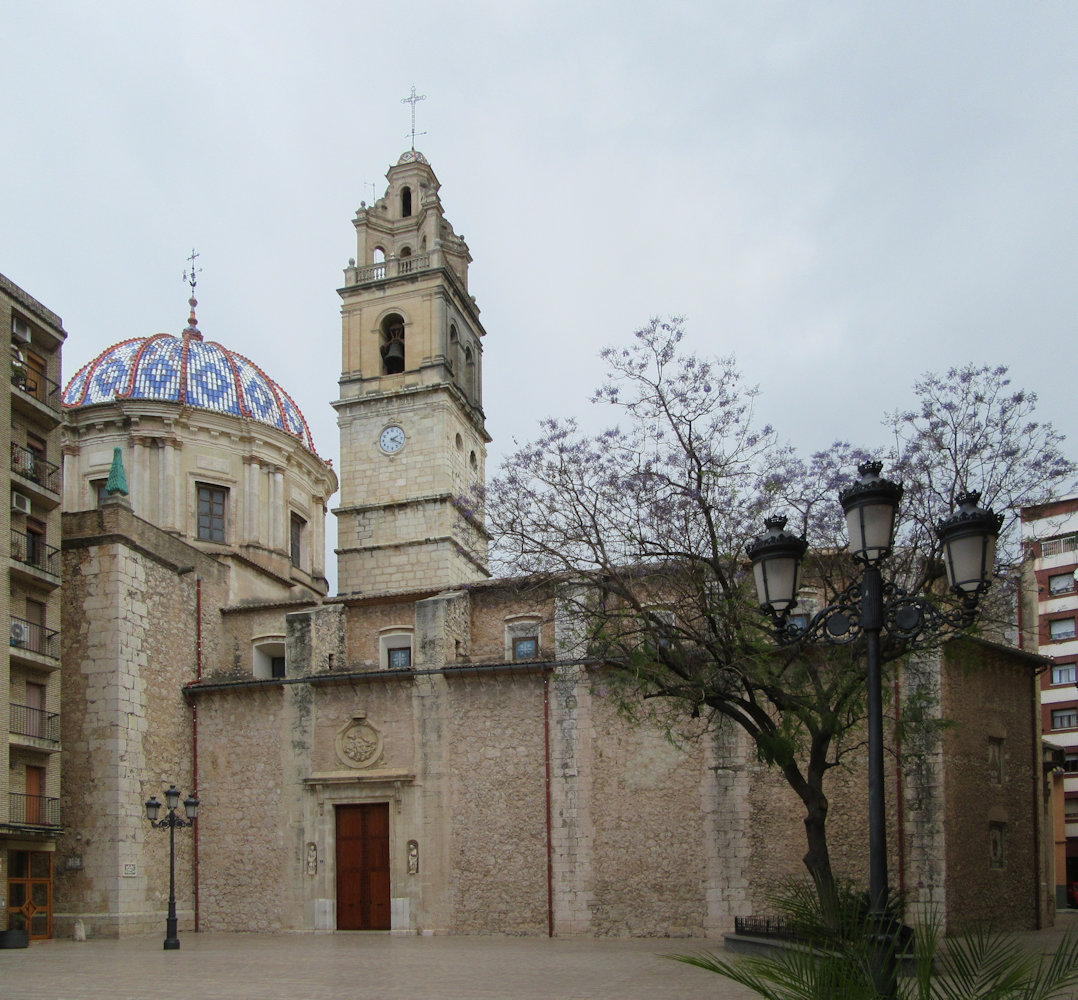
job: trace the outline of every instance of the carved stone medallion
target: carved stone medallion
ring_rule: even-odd
[[[368,768],[381,761],[383,750],[383,735],[363,717],[354,717],[338,734],[336,741],[336,752],[340,761],[348,767],[357,768]]]

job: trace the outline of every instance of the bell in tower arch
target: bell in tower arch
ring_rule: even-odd
[[[381,350],[383,362],[383,374],[390,375],[402,373],[405,368],[404,323],[401,316],[391,315],[383,323],[383,344]]]

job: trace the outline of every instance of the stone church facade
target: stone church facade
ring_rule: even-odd
[[[250,362],[209,357],[193,316],[182,338],[149,338],[76,376],[66,391],[63,638],[63,832],[56,842],[55,928],[64,935],[80,920],[91,937],[160,930],[168,897],[167,838],[147,823],[142,803],[171,783],[202,800],[197,826],[176,835],[180,929],[709,936],[732,929],[735,916],[766,910],[768,892],[784,878],[803,874],[804,832],[799,804],[733,729],[688,722],[683,740],[620,716],[602,668],[586,659],[561,611],[557,582],[489,579],[484,526],[459,511],[452,500],[484,479],[487,435],[482,407],[483,328],[467,280],[469,249],[444,218],[437,179],[423,155],[411,150],[389,169],[386,195],[356,214],[357,256],[346,269],[342,298],[342,370],[336,407],[340,427],[339,596],[327,597],[319,545],[337,474],[318,456],[292,399]],[[1036,657],[970,640],[909,668],[899,683],[924,693],[933,713],[957,722],[939,738],[895,753],[890,776],[892,881],[906,890],[912,912],[936,909],[955,928],[990,915],[1024,928],[1049,921],[1036,824],[1044,788],[1033,693]],[[856,763],[833,777],[830,827],[835,870],[863,882],[867,874],[865,771]],[[98,485],[117,447],[129,472],[130,496],[99,494]],[[230,389],[212,372],[236,375]]]

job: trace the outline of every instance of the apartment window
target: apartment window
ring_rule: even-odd
[[[199,483],[198,488],[198,526],[197,537],[201,540],[224,543],[226,539],[226,525],[228,489]]]
[[[1075,588],[1075,577],[1073,572],[1066,572],[1068,573],[1054,574],[1049,577],[1049,594],[1054,595],[1072,592]]]
[[[526,636],[513,639],[513,660],[523,660],[534,659],[538,657],[539,649],[539,641],[537,636]]]
[[[1053,730],[1073,729],[1078,727],[1078,708],[1072,707],[1063,709],[1053,710],[1051,714],[1052,726]]]
[[[26,449],[29,454],[27,476],[36,483],[43,483],[47,470],[47,444],[44,440],[28,433],[26,439]]]
[[[1072,617],[1063,619],[1056,619],[1049,622],[1049,628],[1050,638],[1054,641],[1058,641],[1072,639],[1075,637],[1075,621]]]
[[[45,525],[38,521],[27,518],[25,530],[26,563],[44,569],[44,561],[46,552],[45,543]]]
[[[1073,662],[1068,664],[1054,665],[1052,668],[1052,684],[1075,684],[1076,680],[1076,666]]]
[[[1064,765],[1064,770],[1068,773],[1078,773],[1078,753],[1068,752],[1065,754]]]
[[[1078,820],[1078,798],[1067,798],[1065,801],[1065,815],[1068,820]]]
[[[290,518],[290,542],[291,564],[296,567],[301,567],[302,547],[302,542],[306,521],[298,515],[293,513]]]

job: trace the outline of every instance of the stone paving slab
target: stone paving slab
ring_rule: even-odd
[[[720,942],[691,939],[561,939],[464,937],[399,937],[380,934],[185,934],[179,951],[163,952],[161,936],[78,942],[63,940],[35,942],[27,949],[0,951],[0,996],[7,1000],[144,1000],[149,996],[187,996],[197,1000],[377,1000],[658,1000],[748,1000],[755,995],[715,975],[663,958],[669,954],[723,949]]]

